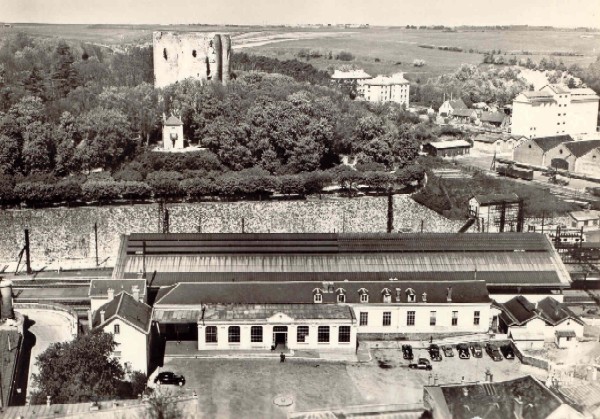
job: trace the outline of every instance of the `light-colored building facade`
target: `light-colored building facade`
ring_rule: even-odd
[[[187,283],[183,283],[160,290],[155,305],[155,319],[166,333],[168,321],[185,318],[197,328],[197,350],[268,349],[344,350],[353,352],[356,348],[357,336],[383,337],[406,336],[427,338],[431,336],[488,332],[490,325],[491,305],[485,281],[479,280],[457,281],[403,281],[392,280],[361,282],[317,282]]]
[[[546,156],[546,164],[554,168],[600,177],[600,140],[582,140],[576,141],[565,142],[547,151]]]
[[[576,88],[570,89],[563,85],[548,85],[537,91],[529,91],[518,94],[513,103],[513,109],[511,121],[511,133],[525,136],[529,138],[546,137],[568,134],[576,138],[583,135],[597,132],[597,121],[599,97],[591,88]]]
[[[559,136],[532,138],[524,140],[517,144],[513,150],[512,158],[515,162],[527,164],[532,166],[543,167],[547,167],[551,165],[551,158],[548,158],[548,154],[553,148],[561,146],[563,143],[572,141],[572,137],[568,135],[559,135]]]
[[[95,329],[99,329],[112,334],[117,345],[113,355],[127,371],[140,371],[147,375],[150,350],[150,344],[152,317],[152,308],[146,304],[135,299],[129,294],[125,292],[121,292],[112,300],[99,307],[93,315],[91,326]]]
[[[388,77],[380,75],[374,78],[366,79],[362,79],[358,81],[358,94],[368,101],[373,102],[393,102],[403,105],[407,108],[409,107],[410,83],[404,78],[402,73],[398,73]]]
[[[585,231],[596,230],[600,230],[600,211],[596,210],[584,210],[580,211],[573,211],[568,214],[571,220],[570,227],[579,229],[583,229]]]

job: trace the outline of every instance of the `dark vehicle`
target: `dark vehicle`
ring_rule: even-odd
[[[448,345],[445,345],[441,347],[445,357],[454,357],[454,353],[452,347]]]
[[[472,346],[471,344],[471,351],[473,356],[477,358],[481,358],[483,354],[483,352],[480,344],[476,343],[475,342]]]
[[[469,349],[468,345],[464,343],[461,343],[456,346],[456,348],[460,359],[468,359],[470,358]]]
[[[170,384],[182,386],[186,383],[184,375],[178,375],[172,372],[160,372],[154,380],[154,383],[165,384]]]
[[[402,347],[403,359],[409,360],[413,360],[414,358],[413,352],[412,350],[412,346],[407,344],[403,344]]]
[[[510,344],[505,344],[500,347],[501,352],[505,359],[509,360],[513,360],[515,357],[515,355],[512,348]]]
[[[511,165],[512,166],[498,166],[496,170],[499,174],[509,177],[527,180],[533,180],[534,175],[534,171],[529,169],[525,169],[517,168]]]
[[[413,363],[409,364],[409,368],[414,369],[419,369],[432,370],[432,366],[429,360],[425,358],[419,358],[417,362],[418,363]]]
[[[435,344],[431,344],[429,347],[428,351],[430,356],[433,361],[441,361],[442,359],[439,346]]]
[[[489,356],[495,361],[502,361],[503,358],[497,345],[491,343],[487,343],[485,346],[486,351]]]

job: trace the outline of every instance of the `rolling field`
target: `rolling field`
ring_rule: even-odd
[[[453,71],[462,63],[478,64],[482,62],[483,54],[447,51],[418,47],[424,45],[459,47],[466,51],[470,49],[481,51],[500,50],[504,53],[529,51],[531,60],[538,61],[554,52],[570,52],[584,55],[554,57],[557,62],[561,60],[568,66],[575,63],[585,66],[594,61],[600,53],[600,33],[591,33],[571,31],[514,31],[468,30],[452,32],[375,27],[366,30],[329,27],[317,28],[242,26],[167,25],[52,25],[18,24],[10,28],[0,28],[0,41],[7,34],[21,31],[36,36],[62,38],[106,45],[139,44],[150,44],[153,30],[185,31],[228,32],[233,35],[233,47],[243,47],[246,52],[284,59],[295,58],[300,49],[319,49],[326,52],[350,51],[356,58],[351,63],[363,68],[372,75],[405,72],[412,81],[419,78],[423,81],[429,78]],[[346,63],[324,57],[311,59],[310,63],[321,69],[336,68]],[[421,68],[412,67],[412,61],[417,58],[425,60],[427,64]]]

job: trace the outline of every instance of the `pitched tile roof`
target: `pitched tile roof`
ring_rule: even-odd
[[[518,203],[520,199],[519,196],[514,193],[509,193],[507,194],[494,194],[474,195],[474,197],[481,205],[485,205],[507,203]]]
[[[566,85],[556,84],[550,84],[546,86],[548,87],[556,93],[561,94],[566,94],[571,93],[571,91]]]
[[[108,294],[108,289],[114,289],[114,295],[119,294],[122,290],[132,295],[132,287],[137,286],[139,290],[140,296],[144,296],[146,293],[146,279],[94,279],[90,280],[89,297],[106,297]]]
[[[99,307],[94,314],[93,322],[93,328],[102,327],[114,319],[118,318],[126,322],[143,333],[148,334],[150,329],[152,314],[152,308],[147,304],[137,301],[130,295],[125,292],[120,292],[114,299]],[[101,311],[104,311],[104,315],[105,321],[101,323]]]
[[[572,137],[569,135],[558,135],[560,136],[541,137],[532,139],[532,141],[536,143],[543,151],[547,151],[563,143],[567,142],[572,141]]]
[[[550,297],[546,297],[538,302],[537,306],[537,310],[545,321],[552,325],[556,325],[568,319],[571,319],[582,325],[583,321],[565,305]]]
[[[443,385],[439,387],[443,396],[443,400],[439,400],[449,411],[452,417],[461,418],[465,417],[473,418],[477,417],[488,418],[514,418],[516,400],[519,396],[523,404],[523,417],[527,419],[545,419],[564,404],[560,398],[536,379],[530,376],[525,376],[517,379],[500,382],[469,384]]]
[[[564,143],[565,147],[569,149],[572,154],[577,157],[581,157],[593,150],[600,148],[600,140],[584,140],[582,141],[575,141]]]
[[[409,302],[409,294],[416,295],[416,302],[422,302],[423,293],[426,293],[426,303],[446,303],[448,290],[451,287],[452,303],[484,303],[490,301],[485,281],[481,280],[469,281],[393,281],[331,282],[327,283],[314,281],[274,282],[180,283],[159,292],[156,298],[155,307],[166,307],[176,305],[225,304],[314,304],[314,293],[321,293],[323,303],[337,303],[337,293],[345,293],[347,303],[360,303],[360,295],[364,292],[368,293],[370,302],[383,302],[382,294],[389,292],[392,296],[392,302],[405,303]],[[400,301],[396,301],[398,288],[400,291],[399,297]]]
[[[538,316],[535,310],[535,304],[530,303],[524,296],[519,295],[504,303],[500,304],[503,310],[500,316],[504,321],[507,326],[521,325]]]
[[[465,109],[469,108],[467,106],[461,98],[458,98],[460,99],[448,101],[453,110],[461,109]]]
[[[452,115],[454,117],[473,117],[475,112],[474,110],[470,109],[466,109],[458,108],[460,109],[453,110]]]
[[[183,125],[183,122],[178,117],[174,116],[170,116],[165,122],[164,125],[167,126],[176,126]]]
[[[556,325],[567,319],[571,319],[580,324],[583,324],[582,320],[565,305],[562,304],[551,297],[547,297],[539,301],[537,305],[530,302],[523,296],[517,296],[505,303],[499,305],[502,311],[500,316],[507,326],[521,326],[535,318],[539,318],[543,320],[548,324],[552,326]]]

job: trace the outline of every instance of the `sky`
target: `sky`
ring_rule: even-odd
[[[539,26],[576,27],[580,26],[600,28],[600,0],[214,0],[210,1],[202,0],[0,0],[0,21],[9,22],[62,23],[81,23],[182,24],[194,23],[209,24],[249,24],[254,25],[320,23],[367,23],[371,25],[425,25],[440,24],[449,26],[468,25],[506,25],[513,24]]]

